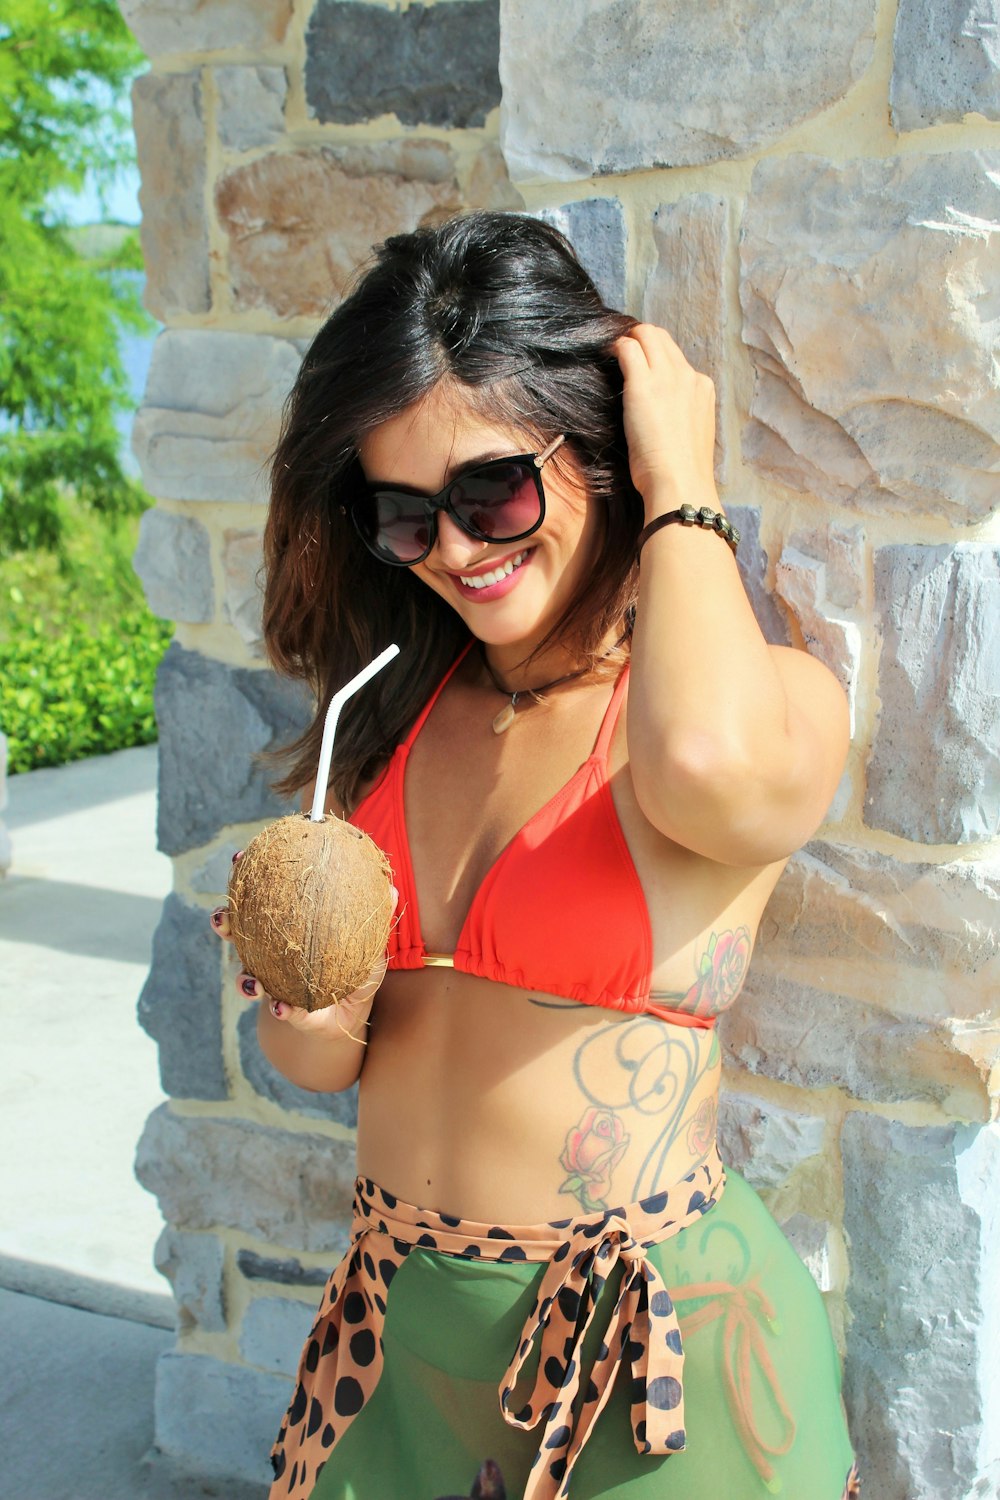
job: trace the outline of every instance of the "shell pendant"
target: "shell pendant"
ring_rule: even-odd
[[[493,732],[497,735],[504,733],[514,721],[516,709],[516,693],[509,703],[505,704],[492,720]]]

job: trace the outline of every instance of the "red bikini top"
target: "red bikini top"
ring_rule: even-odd
[[[564,786],[518,831],[497,857],[471,902],[454,955],[428,954],[422,935],[404,812],[404,777],[410,750],[447,682],[467,653],[467,646],[445,675],[405,738],[396,748],[381,778],[348,819],[369,834],[389,858],[400,900],[389,944],[389,970],[405,970],[437,965],[525,989],[619,1011],[649,1014],[684,1026],[711,1027],[714,1017],[667,1009],[650,1000],[652,934],[644,894],[615,810],[607,775],[607,755],[624,696],[629,668],[620,675],[593,751]]]

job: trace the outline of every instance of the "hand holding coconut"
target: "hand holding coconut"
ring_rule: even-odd
[[[235,983],[242,998],[261,1001],[269,1016],[302,1032],[321,1035],[328,1034],[333,1040],[348,1035],[355,1040],[362,1040],[374,997],[386,973],[386,955],[384,949],[360,984],[333,1004],[311,1009],[272,995],[258,977],[245,968],[237,974]],[[230,907],[219,907],[212,914],[212,928],[224,941],[235,941]],[[389,890],[389,918],[395,913],[399,893],[390,885]],[[234,869],[243,856],[242,851],[234,857]]]
[[[327,712],[311,813],[286,817],[268,825],[234,861],[229,883],[229,906],[213,913],[213,926],[220,935],[233,940],[244,968],[238,982],[245,997],[269,999],[271,1015],[277,1020],[291,1020],[299,1029],[322,1030],[326,1023],[307,1023],[317,1013],[332,1009],[339,1030],[356,1040],[386,968],[386,945],[397,898],[388,861],[371,839],[344,819],[323,811],[337,721],[344,702],[399,652],[391,645],[334,695]]]

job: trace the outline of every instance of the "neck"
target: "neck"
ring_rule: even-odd
[[[512,694],[526,692],[587,667],[587,655],[566,642],[557,640],[533,656],[531,646],[526,647],[524,642],[508,645],[496,645],[480,642],[480,648],[495,685]],[[598,649],[596,667],[602,658],[613,653],[628,638],[621,628],[609,632]],[[584,681],[592,675],[588,669],[576,680]]]

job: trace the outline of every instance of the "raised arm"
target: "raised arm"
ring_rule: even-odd
[[[627,721],[631,773],[638,803],[651,824],[674,841],[722,864],[754,866],[781,859],[803,844],[819,826],[833,798],[848,752],[849,722],[846,698],[833,673],[805,651],[768,645],[761,634],[742,585],[732,551],[718,535],[698,527],[671,523],[654,533],[642,549]],[[638,325],[614,346],[624,375],[625,423],[633,481],[644,500],[647,522],[685,504],[720,510],[713,472],[715,397],[713,381],[693,370],[668,332],[651,325]]]

